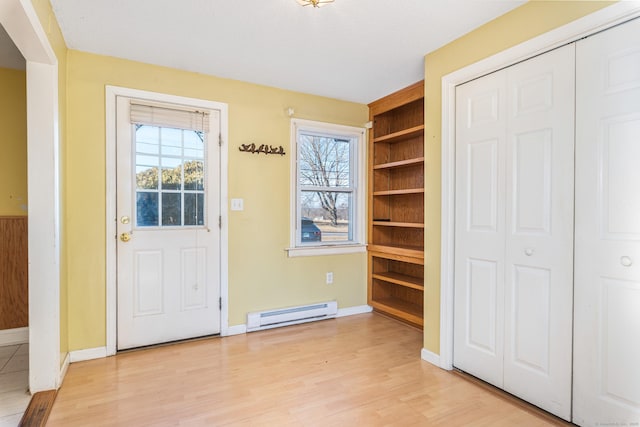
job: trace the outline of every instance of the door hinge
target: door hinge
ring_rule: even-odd
[[[222,224],[222,218],[220,214],[219,219],[219,227],[221,230]]]
[[[221,311],[222,307],[222,299],[223,298],[219,297],[219,308]]]
[[[219,146],[222,146],[223,143],[221,133],[219,135]]]

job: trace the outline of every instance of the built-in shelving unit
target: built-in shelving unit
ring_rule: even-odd
[[[424,249],[424,86],[422,81],[395,93],[369,104],[370,118],[373,127],[369,139],[369,210],[368,233],[369,238],[368,253],[368,303],[377,311],[419,327],[423,327]]]

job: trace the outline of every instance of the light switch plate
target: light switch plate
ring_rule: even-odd
[[[231,210],[234,211],[243,211],[244,207],[243,206],[243,199],[239,199],[235,198],[237,199],[231,199]]]

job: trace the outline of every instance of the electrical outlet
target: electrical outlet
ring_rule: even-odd
[[[234,211],[243,211],[244,207],[243,206],[243,199],[237,198],[239,199],[231,199],[231,210]]]
[[[327,272],[326,275],[326,284],[332,284],[333,282],[333,273],[331,272]]]

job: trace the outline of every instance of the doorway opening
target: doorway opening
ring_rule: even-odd
[[[60,268],[59,162],[58,66],[57,59],[32,3],[19,0],[5,0],[0,11],[0,23],[26,61],[26,72],[27,161],[28,165],[27,178],[28,254],[29,358],[29,389],[31,393],[58,388],[61,380],[60,307]]]

